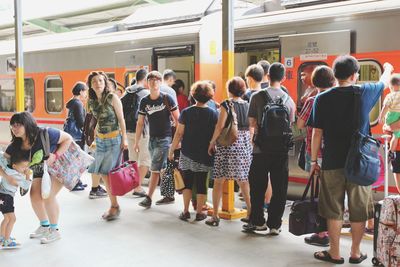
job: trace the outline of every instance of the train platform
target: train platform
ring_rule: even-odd
[[[183,205],[181,196],[177,194],[175,204],[159,206],[146,210],[137,205],[141,199],[129,195],[120,198],[121,218],[111,222],[102,221],[101,215],[109,205],[108,199],[88,200],[89,189],[78,192],[69,192],[64,189],[60,193],[58,199],[61,207],[60,228],[62,239],[51,244],[43,245],[36,239],[29,239],[28,234],[37,228],[37,220],[30,205],[29,196],[15,198],[15,202],[17,221],[12,234],[23,244],[21,248],[13,250],[0,250],[0,266],[24,267],[29,266],[53,267],[108,266],[117,267],[140,266],[191,266],[195,267],[212,266],[224,267],[241,266],[330,266],[313,258],[313,253],[322,248],[306,245],[303,241],[303,237],[296,237],[289,233],[287,224],[289,208],[286,209],[282,234],[276,236],[246,234],[241,231],[242,223],[238,220],[221,222],[219,227],[208,227],[204,222],[184,222],[177,219]],[[369,256],[360,266],[370,266],[373,252],[372,240],[363,240],[362,249]],[[351,243],[351,238],[343,236],[342,241],[342,254],[347,262],[343,266],[354,266],[348,263],[348,253]],[[85,175],[83,182],[89,182],[89,176]],[[158,189],[155,194],[155,200],[160,197]],[[195,213],[191,210],[193,219]]]

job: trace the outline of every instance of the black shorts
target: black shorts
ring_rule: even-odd
[[[14,212],[14,197],[10,195],[6,194],[0,193],[0,211],[3,213],[1,214],[12,213]]]
[[[43,168],[44,162],[40,162],[42,163],[36,164],[30,167],[31,171],[32,169],[33,174],[33,178],[42,178],[43,176]]]
[[[392,172],[395,173],[400,173],[400,152],[396,151],[395,155],[395,159],[391,162],[392,166]]]

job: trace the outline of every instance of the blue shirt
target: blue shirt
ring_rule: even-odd
[[[354,88],[351,86],[347,87],[336,87],[317,95],[307,125],[316,128],[323,129],[323,134],[324,144],[322,164],[322,169],[327,170],[339,169],[344,168],[345,162],[350,145],[352,136],[354,132]],[[360,107],[361,105],[360,131],[365,134],[369,134],[369,114],[381,95],[385,85],[381,82],[376,83],[367,83],[360,86],[361,96]]]

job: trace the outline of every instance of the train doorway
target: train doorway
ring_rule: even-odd
[[[194,47],[193,45],[187,45],[185,46],[170,47],[160,48],[155,48],[153,51],[153,69],[155,69],[162,73],[165,69],[169,69],[173,70],[176,74],[178,79],[182,80],[185,86],[184,94],[188,96],[189,95],[190,87],[194,81],[195,74],[194,72],[195,68]]]
[[[234,58],[235,66],[234,75],[242,77],[244,79],[244,75],[247,67],[250,65],[255,64],[261,60],[266,60],[271,63],[280,61],[280,47],[278,38],[269,38],[267,39],[253,40],[243,41],[239,41],[235,42],[235,60]]]

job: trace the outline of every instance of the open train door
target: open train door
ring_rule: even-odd
[[[177,74],[177,79],[181,79],[185,85],[184,94],[189,95],[190,86],[194,82],[195,78],[195,66],[194,45],[184,45],[180,46],[166,47],[158,48],[154,48],[153,53],[153,67],[162,73],[166,69],[171,69]]]
[[[129,86],[132,80],[135,76],[137,70],[141,68],[145,68],[148,70],[152,69],[153,48],[145,48],[143,49],[137,49],[116,51],[114,52],[115,64],[115,69],[121,70],[125,86]]]

